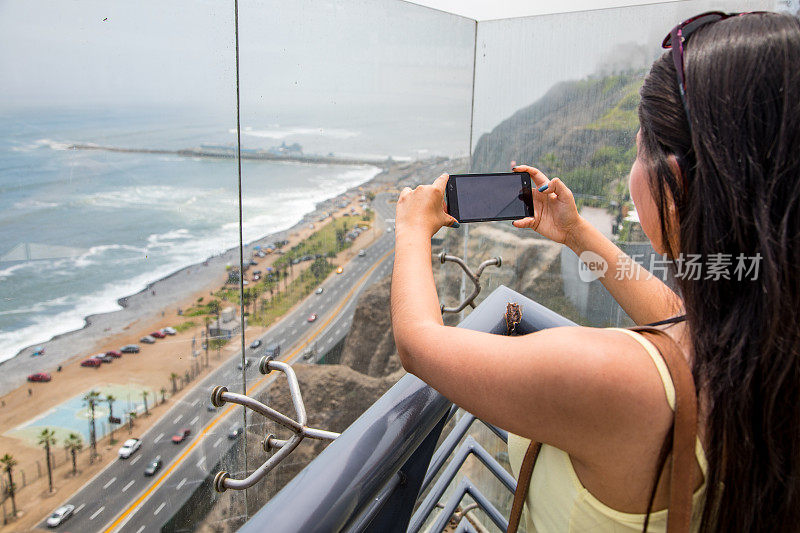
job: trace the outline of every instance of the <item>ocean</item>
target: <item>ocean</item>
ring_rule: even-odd
[[[182,157],[166,154],[123,153],[66,149],[72,143],[92,143],[122,147],[176,149],[236,143],[235,122],[229,117],[215,117],[192,110],[134,109],[128,110],[41,108],[0,112],[0,235],[0,258],[21,245],[43,259],[30,261],[0,261],[0,361],[11,358],[22,348],[83,326],[85,316],[119,309],[117,299],[134,293],[172,272],[238,245],[238,194],[236,161]],[[380,155],[411,159],[435,154],[457,156],[466,153],[465,133],[457,121],[448,121],[446,112],[422,114],[417,119],[398,121],[395,114],[340,114],[323,122],[306,109],[242,121],[242,148],[265,148],[283,143],[300,143],[306,153],[348,155]],[[293,226],[319,202],[371,179],[379,170],[372,166],[317,165],[242,160],[244,242]]]

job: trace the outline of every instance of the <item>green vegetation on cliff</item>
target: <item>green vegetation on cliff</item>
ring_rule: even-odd
[[[560,176],[583,201],[608,206],[612,201],[619,203],[627,199],[627,175],[636,154],[635,135],[638,128],[637,110],[643,77],[641,71],[558,83],[536,102],[518,111],[480,138],[474,150],[472,165],[474,171],[507,171],[513,162],[533,164],[552,177]]]

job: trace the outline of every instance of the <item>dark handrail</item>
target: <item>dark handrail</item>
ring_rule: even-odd
[[[362,530],[379,528],[383,531],[405,531],[423,480],[451,402],[413,375],[406,375],[363,414],[245,524],[239,531],[246,533],[265,532],[323,532],[340,531],[355,525]],[[506,334],[505,312],[508,302],[518,303],[523,314],[516,331],[523,334],[558,326],[575,326],[572,322],[506,287],[500,286],[487,297],[458,327],[500,334]],[[387,485],[395,485],[390,492],[386,490]],[[363,520],[366,512],[370,520]]]

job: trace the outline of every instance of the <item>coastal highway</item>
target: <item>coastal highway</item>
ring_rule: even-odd
[[[211,389],[217,385],[226,385],[231,391],[242,392],[241,371],[237,368],[242,354],[238,351],[199,383],[142,435],[131,434],[142,439],[142,447],[127,460],[117,459],[64,502],[75,506],[75,514],[58,529],[65,531],[128,531],[139,533],[158,529],[178,511],[198,485],[210,475],[219,458],[245,437],[230,439],[228,435],[232,427],[242,427],[242,407],[231,405],[209,411]],[[285,378],[278,371],[264,377],[256,369],[264,347],[274,342],[281,345],[280,361],[299,362],[308,348],[314,347],[320,356],[345,337],[349,330],[358,297],[365,288],[389,274],[393,265],[394,232],[383,232],[366,250],[366,257],[357,256],[345,265],[343,274],[332,274],[322,285],[324,293],[310,295],[298,306],[260,336],[262,347],[256,350],[246,349],[246,355],[253,361],[246,373],[248,394],[253,394],[271,380]],[[387,202],[393,195],[380,194],[372,202],[378,218],[394,219],[394,205]],[[144,477],[144,469],[158,454],[164,464],[154,477]],[[189,428],[192,434],[182,443],[174,444],[171,439],[181,428]],[[312,312],[319,316],[311,324],[306,320]],[[43,521],[38,527],[47,530]],[[127,432],[120,427],[119,436]],[[53,509],[40,509],[43,514]],[[356,239],[354,247],[361,247]],[[248,345],[255,339],[247,338]],[[251,469],[258,465],[248,464]]]

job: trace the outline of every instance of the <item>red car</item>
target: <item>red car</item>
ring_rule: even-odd
[[[317,314],[311,314],[307,319],[308,322],[314,322],[317,318]]]
[[[105,351],[105,355],[115,358],[120,358],[122,357],[122,353],[120,351],[116,350],[111,350],[106,352]]]
[[[98,367],[102,365],[102,361],[99,359],[94,358],[90,358],[81,362],[80,365],[86,367]]]
[[[191,430],[187,428],[182,428],[177,434],[172,437],[172,442],[176,444],[178,444],[182,442],[190,435],[191,431]]]
[[[28,376],[27,379],[30,382],[47,382],[51,381],[51,375],[48,373],[35,373]]]
[[[150,332],[150,336],[160,339],[162,339],[166,337],[166,334],[161,331],[155,331],[151,333]]]

